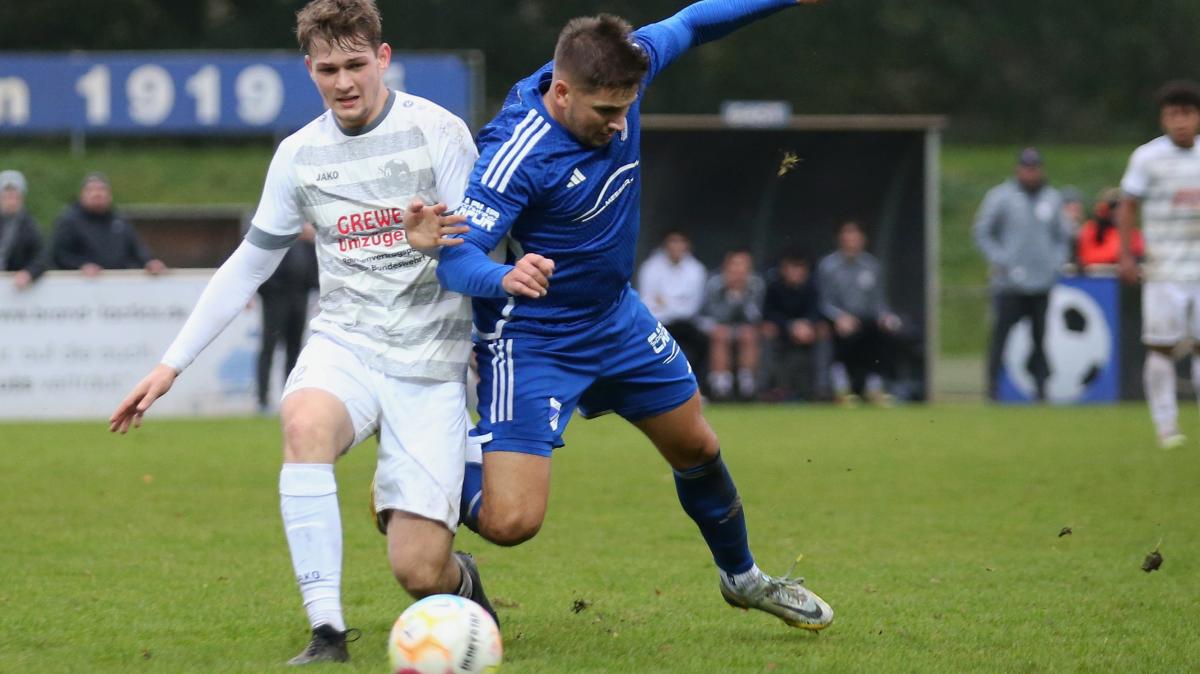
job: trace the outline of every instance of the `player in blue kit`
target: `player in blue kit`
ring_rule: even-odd
[[[833,622],[833,610],[798,579],[768,576],[758,568],[749,549],[741,500],[721,456],[717,437],[703,416],[693,370],[668,331],[650,314],[630,285],[639,226],[640,154],[639,105],[648,83],[686,50],[795,4],[816,4],[817,0],[704,0],[664,21],[633,31],[625,21],[611,15],[574,19],[561,32],[553,60],[512,88],[499,115],[478,134],[479,155],[459,214],[468,218],[464,245],[442,250],[437,276],[447,288],[473,296],[481,421],[474,433],[483,445],[482,467],[469,464],[461,512],[465,523],[496,544],[515,545],[536,535],[546,514],[552,449],[563,445],[562,434],[576,407],[585,417],[615,411],[645,433],[672,467],[683,510],[697,523],[719,569],[720,591],[730,605],[769,612],[793,626],[819,631]]]

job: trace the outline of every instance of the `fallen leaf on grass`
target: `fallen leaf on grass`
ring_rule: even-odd
[[[1148,554],[1140,567],[1143,571],[1148,573],[1159,569],[1163,562],[1163,558],[1160,552],[1156,549]]]
[[[501,597],[496,597],[491,600],[496,607],[510,609],[522,608],[518,602]]]
[[[591,606],[590,602],[584,599],[575,599],[572,606],[572,611],[577,614],[578,614],[585,610]]]
[[[785,151],[780,165],[777,172],[777,177],[782,177],[796,167],[800,161],[799,157],[793,152]]]
[[[1068,526],[1064,526],[1061,530],[1058,535],[1059,538],[1069,535],[1073,534],[1072,528]]]

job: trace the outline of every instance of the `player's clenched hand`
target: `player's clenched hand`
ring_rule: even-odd
[[[419,200],[412,200],[403,218],[406,239],[412,248],[426,253],[431,252],[441,246],[456,246],[464,243],[462,238],[449,238],[466,232],[469,228],[461,224],[467,219],[464,215],[446,215],[447,205],[440,203],[430,206]]]
[[[534,253],[528,253],[516,262],[513,269],[503,277],[502,282],[503,289],[510,295],[537,298],[545,296],[548,292],[549,282],[554,270],[554,261]]]
[[[144,378],[139,382],[119,405],[110,418],[110,432],[126,433],[131,426],[135,428],[140,427],[143,415],[155,401],[170,389],[177,375],[175,369],[165,364],[159,364]]]

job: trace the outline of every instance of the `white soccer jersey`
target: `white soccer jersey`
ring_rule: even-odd
[[[1132,155],[1121,185],[1125,193],[1141,200],[1141,219],[1146,251],[1145,275],[1149,281],[1200,281],[1200,137],[1192,148],[1180,148],[1164,135],[1138,148]]]
[[[263,248],[285,247],[298,235],[304,222],[312,222],[317,230],[317,254],[320,273],[320,313],[311,321],[311,328],[352,349],[364,362],[389,375],[461,382],[465,375],[471,329],[469,299],[441,287],[435,275],[436,261],[409,247],[400,218],[412,198],[458,206],[477,155],[469,130],[460,119],[428,100],[393,91],[377,121],[362,129],[342,130],[329,110],[281,143],[268,170],[262,198],[246,239]]]

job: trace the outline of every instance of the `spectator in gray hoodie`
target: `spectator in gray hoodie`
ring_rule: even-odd
[[[22,174],[15,170],[0,171],[0,271],[14,272],[13,283],[16,288],[23,289],[31,285],[45,270],[45,263],[42,252],[42,242],[37,223],[25,207],[26,180]]]
[[[1010,329],[1023,318],[1030,319],[1033,349],[1026,366],[1035,383],[1035,393],[1038,400],[1045,400],[1045,385],[1051,371],[1044,350],[1045,320],[1049,293],[1069,252],[1070,224],[1064,214],[1063,199],[1059,191],[1047,184],[1040,152],[1032,147],[1020,151],[1014,177],[991,189],[984,198],[973,226],[975,242],[989,264],[994,316],[988,359],[988,393],[992,400],[996,398],[1004,346]]]

